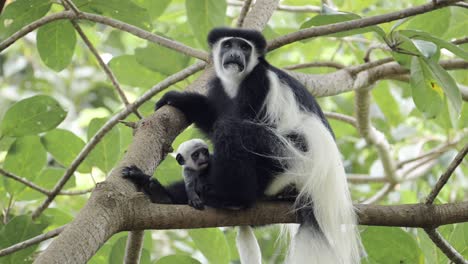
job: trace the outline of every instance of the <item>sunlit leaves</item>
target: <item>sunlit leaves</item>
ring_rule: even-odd
[[[41,234],[43,230],[47,227],[47,223],[45,221],[41,222],[34,222],[29,215],[23,215],[12,218],[8,223],[0,232],[0,247],[5,248],[33,237]],[[1,264],[9,264],[30,263],[31,254],[35,251],[39,244],[33,244],[33,245],[22,250],[16,252],[10,255],[1,257]]]
[[[42,145],[38,136],[28,136],[24,137],[18,138],[16,140],[10,148],[5,159],[3,166],[4,169],[21,177],[31,180],[38,176],[46,164],[46,152]],[[4,177],[4,184],[7,191],[12,194],[16,193],[24,189],[26,186],[15,181],[12,181]]]
[[[157,18],[164,13],[165,9],[167,8],[171,1],[172,0],[156,0],[158,1],[152,0],[134,0],[135,3],[146,9],[153,20]]]
[[[55,129],[45,134],[42,138],[42,143],[47,150],[54,158],[57,162],[66,167],[70,166],[72,162],[81,151],[85,144],[82,139],[81,139],[71,132],[67,130],[59,129]],[[84,160],[86,161],[79,166],[78,171],[83,173],[91,171],[91,166],[89,166],[89,160]]]
[[[369,258],[364,263],[374,264],[375,263],[419,263],[419,259],[421,255],[421,251],[413,237],[408,233],[397,227],[367,227],[361,234],[364,245]]]
[[[0,125],[0,135],[18,137],[28,135],[32,135],[47,131],[52,129],[62,122],[66,115],[64,110],[56,100],[48,96],[42,95],[38,95],[20,101],[9,108],[4,117]]]
[[[109,172],[113,167],[117,161],[119,157],[120,153],[120,133],[119,128],[115,127],[110,130],[91,152],[89,157],[94,166],[96,166],[104,172]],[[103,126],[107,119],[97,119],[93,119],[89,125],[88,132],[88,139],[95,135],[99,129]]]
[[[173,50],[154,44],[150,44],[144,48],[138,48],[135,50],[135,54],[137,61],[141,64],[154,71],[159,72],[166,75],[170,75],[186,67],[190,58],[187,56]]]
[[[113,58],[109,63],[110,68],[111,68],[119,81],[124,84],[145,88],[149,88],[156,84],[161,76],[157,73],[152,71],[138,63],[135,56],[131,55],[125,55]]]
[[[158,264],[199,264],[201,263],[197,260],[188,256],[184,255],[170,255],[160,259],[155,263]]]
[[[443,92],[440,86],[433,77],[426,63],[421,59],[413,57],[411,67],[411,79],[410,77],[411,84],[413,101],[419,110],[424,113],[425,116],[429,118],[434,118],[439,113],[444,101],[443,98]]]
[[[74,0],[74,3],[83,11],[101,14],[107,16],[109,16],[116,19],[133,25],[141,28],[147,30],[151,29],[151,20],[148,11],[144,8],[137,5],[131,1],[109,0]]]
[[[322,14],[315,16],[302,24],[301,29],[315,26],[319,26],[331,24],[341,22],[349,21],[362,18],[359,15],[351,13],[337,12],[332,12],[330,13]],[[385,35],[384,31],[378,26],[370,26],[368,27],[360,28],[346,31],[332,34],[328,35],[330,36],[339,37],[343,37],[351,35],[361,34],[369,32],[376,32],[378,35],[383,36]]]
[[[225,25],[227,4],[225,0],[185,0],[188,21],[197,40],[202,46],[207,47],[206,40],[208,33],[212,28],[221,26]]]
[[[67,67],[71,63],[76,43],[76,34],[71,22],[64,20],[52,22],[39,28],[37,35],[37,45],[38,51],[43,62],[50,68],[56,71],[60,71]]]
[[[451,11],[449,8],[441,8],[443,9],[436,10],[428,13],[415,16],[406,24],[406,28],[411,29],[421,30],[429,33],[435,36],[442,37],[446,33],[449,26],[450,21]]]
[[[217,228],[207,228],[205,229],[195,229],[189,230],[190,236],[195,243],[197,247],[211,263],[224,264],[228,264],[230,259],[229,254],[229,248],[225,237],[221,230]]]
[[[52,1],[22,0],[17,0],[9,4],[8,4],[0,17],[0,32],[3,26],[5,31],[6,35],[11,35],[23,27],[32,22],[44,16],[49,10],[51,6]]]

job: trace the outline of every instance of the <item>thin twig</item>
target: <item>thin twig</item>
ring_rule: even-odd
[[[51,195],[52,192],[26,179],[16,175],[1,168],[0,169],[0,174],[4,175],[6,177],[10,178],[23,184],[29,187],[34,190],[46,195]],[[85,194],[91,192],[94,188],[94,187],[89,189],[83,190],[65,191],[61,191],[57,194],[62,195],[70,195],[68,196],[76,195],[80,195]]]
[[[195,49],[173,40],[148,32],[137,27],[121,21],[95,14],[83,12],[76,14],[72,11],[62,11],[64,12],[55,13],[41,18],[24,27],[0,43],[0,51],[2,51],[19,39],[25,35],[41,26],[54,21],[62,19],[74,19],[87,20],[107,25],[127,32],[141,38],[161,45],[165,47],[182,53],[189,56],[197,58],[204,61],[208,61],[209,56],[207,52]]]
[[[147,101],[159,92],[173,84],[185,79],[188,77],[201,70],[205,67],[205,62],[198,62],[168,77],[153,87],[125,109],[108,120],[87,143],[78,155],[73,161],[62,177],[57,183],[46,200],[34,211],[32,215],[33,219],[37,218],[50,204],[72,175],[81,163],[90,152],[111,129],[123,119],[124,119],[135,109]]]
[[[72,19],[71,22],[73,26],[80,36],[88,48],[94,56],[98,62],[98,63],[110,80],[120,97],[125,106],[128,108],[129,102],[124,92],[116,78],[113,73],[107,65],[102,59],[97,50],[88,38],[84,32],[75,19]],[[72,9],[78,16],[80,12],[76,6],[69,0],[62,0],[63,6],[64,4],[65,9]],[[136,108],[134,110],[135,115],[140,119],[142,119],[141,115]]]
[[[340,32],[347,31],[353,29],[362,28],[405,18],[428,12],[448,6],[460,0],[441,0],[435,5],[430,3],[390,13],[359,19],[331,24],[304,29],[278,37],[269,42],[269,50],[273,50],[294,42],[314,37],[327,35]]]
[[[29,239],[16,244],[0,250],[0,257],[3,256],[14,253],[15,252],[28,247],[39,243],[48,239],[52,238],[56,236],[62,232],[66,226],[63,226],[56,229],[52,230],[48,232]]]
[[[342,121],[351,125],[355,127],[357,127],[356,120],[354,117],[338,113],[332,112],[324,112],[325,116],[328,118],[335,119],[341,121]]]
[[[244,20],[251,5],[252,1],[253,0],[245,0],[242,5],[242,8],[239,15],[237,22],[237,27],[242,27],[243,25]]]
[[[376,44],[370,45],[366,52],[363,60],[367,63],[370,62],[370,56],[373,51],[378,49],[387,51],[391,51],[391,50],[386,44],[382,43],[378,43]]]
[[[433,241],[436,246],[440,248],[443,253],[455,264],[468,264],[468,263],[460,253],[448,243],[436,229],[424,228],[425,232],[428,234],[429,238]]]
[[[347,180],[352,183],[357,184],[379,183],[383,183],[387,182],[387,178],[383,177],[379,177],[366,175],[358,174],[348,174],[347,176]]]
[[[461,162],[468,152],[468,144],[466,144],[455,157],[453,161],[450,164],[447,169],[441,176],[431,192],[426,199],[425,203],[428,204],[432,204],[434,200],[443,187],[451,176],[454,171],[458,166]]]
[[[468,37],[463,37],[465,38],[456,39],[452,41],[453,44],[458,45],[468,43]]]
[[[374,204],[378,202],[382,199],[389,193],[394,189],[395,185],[394,183],[386,183],[380,190],[371,197],[362,202],[362,204]],[[388,179],[387,177],[386,179]]]
[[[340,63],[335,62],[331,61],[324,61],[320,62],[315,62],[305,63],[287,66],[283,68],[287,70],[293,70],[306,68],[317,67],[326,67],[338,69],[342,69],[346,67],[346,66]]]
[[[468,10],[468,3],[462,2],[458,2],[460,3],[455,3],[454,6],[462,7],[463,8],[467,8]]]
[[[411,158],[398,162],[397,168],[400,168],[409,163],[431,156],[444,153],[450,149],[458,143],[460,139],[459,140],[453,141],[442,145],[437,147],[418,156],[413,158]]]

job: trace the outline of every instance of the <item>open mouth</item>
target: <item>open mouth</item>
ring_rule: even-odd
[[[244,69],[244,65],[239,60],[231,59],[226,59],[223,64],[223,67],[228,70],[234,70],[238,72],[242,72]]]
[[[203,167],[201,168],[207,167],[209,162],[207,161],[205,162],[203,162],[199,163],[199,167]]]

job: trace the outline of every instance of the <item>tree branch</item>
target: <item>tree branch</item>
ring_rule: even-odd
[[[238,26],[236,27],[242,27],[244,22],[245,16],[246,18],[247,12],[248,12],[252,2],[252,0],[245,0],[242,4],[242,8],[239,15],[236,25]]]
[[[468,264],[468,262],[464,259],[462,255],[455,250],[442,236],[436,229],[426,228],[425,230],[428,235],[437,247],[439,247],[441,250],[453,263],[458,264]]]
[[[107,121],[88,142],[71,164],[70,166],[51,192],[49,197],[33,213],[33,218],[38,217],[50,204],[55,198],[55,197],[63,187],[81,163],[90,152],[111,129],[122,119],[126,118],[133,110],[137,108],[156,94],[166,88],[192,75],[202,69],[206,65],[202,62],[199,62],[183,70],[168,77],[153,87],[128,107]]]
[[[136,264],[140,263],[141,251],[143,244],[144,230],[139,230],[141,231],[133,231],[128,234],[128,237],[125,251],[124,262],[126,264]]]
[[[297,41],[319,36],[322,36],[353,29],[362,28],[392,21],[416,15],[425,13],[448,6],[461,0],[438,0],[436,4],[430,3],[390,13],[349,21],[331,24],[304,29],[278,37],[269,42],[269,50],[273,50],[283,46]]]
[[[168,39],[149,32],[121,21],[99,15],[83,12],[76,14],[72,11],[64,11],[53,14],[41,18],[24,27],[2,42],[0,44],[0,51],[2,51],[19,39],[25,35],[41,26],[54,21],[62,19],[76,19],[92,21],[110,26],[127,32],[136,36],[182,53],[189,56],[197,58],[204,61],[208,61],[208,53],[204,51],[195,49],[173,40]]]
[[[441,176],[431,192],[426,199],[425,203],[428,204],[432,204],[434,200],[443,187],[447,182],[452,174],[461,162],[468,152],[468,144],[466,144],[455,157],[453,161],[450,164],[447,169]]]
[[[257,0],[246,17],[243,26],[248,29],[252,29],[262,31],[264,27],[265,27],[278,4],[279,0]]]
[[[0,250],[0,257],[11,254],[22,249],[26,248],[39,243],[43,241],[47,240],[56,236],[62,232],[64,230],[65,226],[63,226],[48,232],[21,242],[16,244]]]
[[[41,187],[30,181],[26,179],[16,175],[1,168],[0,169],[0,174],[4,175],[6,177],[10,178],[27,186],[34,190],[46,195],[51,195],[52,192],[46,189]],[[80,195],[85,194],[90,192],[95,188],[92,188],[84,190],[66,191],[61,191],[56,195],[70,195],[68,196],[76,195]]]
[[[342,69],[346,67],[343,64],[331,61],[324,61],[322,62],[313,62],[300,64],[292,65],[284,67],[285,70],[293,70],[306,68],[317,67],[326,67],[338,69]]]

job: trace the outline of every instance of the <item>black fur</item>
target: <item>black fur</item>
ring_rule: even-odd
[[[266,51],[266,41],[259,31],[242,29],[230,28],[214,28],[209,34],[207,40],[211,48],[217,41],[223,38],[228,37],[237,37],[242,38],[248,40],[253,43],[256,49],[257,53],[263,56]]]
[[[278,75],[280,80],[290,86],[303,110],[311,112],[320,117],[325,126],[331,131],[330,127],[314,97],[297,81],[282,71],[270,65],[263,57],[263,53],[260,53],[259,62],[241,83],[236,97],[232,99],[225,93],[220,79],[216,76],[210,83],[210,87],[207,96],[191,93],[181,93],[173,92],[167,93],[156,105],[156,109],[166,104],[170,104],[183,112],[187,117],[191,121],[209,136],[214,146],[214,155],[207,178],[206,192],[202,194],[203,202],[207,205],[215,207],[247,207],[252,205],[258,198],[262,197],[266,188],[271,181],[273,176],[283,171],[287,167],[273,157],[282,156],[281,150],[284,148],[271,132],[272,128],[260,122],[264,116],[262,112],[262,107],[269,90],[268,70],[272,71]],[[209,35],[208,40],[211,46],[222,37],[239,37],[247,39],[256,45],[256,49],[263,50],[266,42],[261,34],[256,31],[237,29],[214,29]],[[300,150],[307,150],[304,141],[304,137],[299,134],[293,134],[289,137]]]

